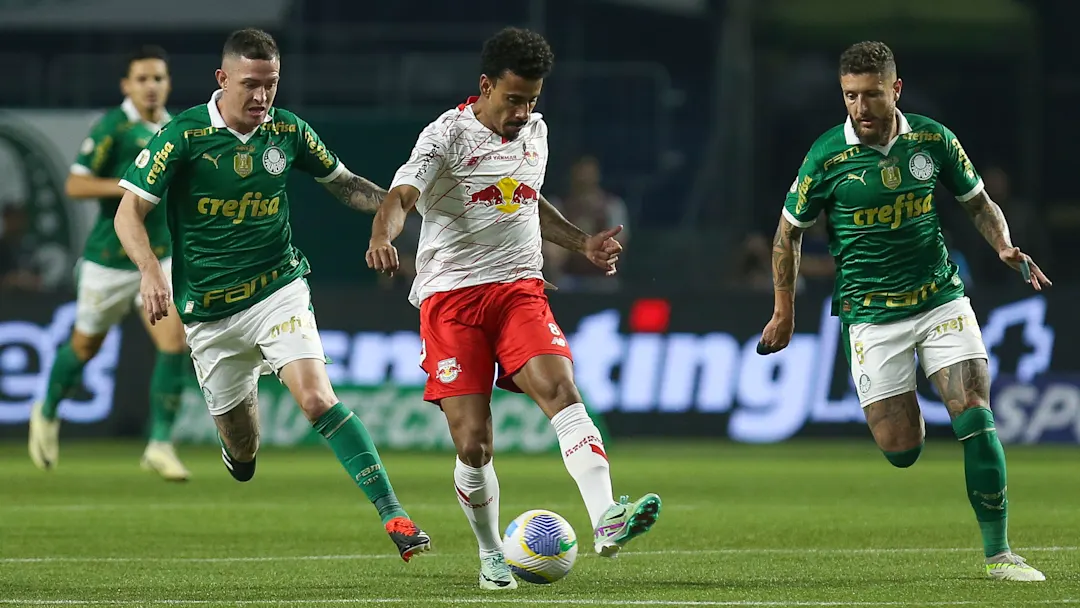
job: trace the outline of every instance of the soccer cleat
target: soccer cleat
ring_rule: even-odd
[[[396,517],[385,523],[385,528],[391,539],[398,548],[400,556],[405,562],[409,562],[411,558],[417,554],[429,551],[431,547],[430,537],[420,529],[408,517]]]
[[[29,437],[28,444],[29,454],[36,467],[43,470],[52,470],[58,465],[59,449],[59,431],[60,423],[59,419],[51,420],[46,419],[42,413],[43,403],[38,402],[33,405],[29,425]]]
[[[225,447],[219,435],[219,442],[222,446],[221,450],[222,458],[226,468],[232,477],[240,482],[245,482],[250,480],[254,476],[256,467],[256,459],[254,456],[250,462],[241,462],[233,459]]]
[[[629,502],[629,496],[622,496],[619,503],[609,507],[598,523],[594,531],[594,549],[601,557],[616,557],[621,548],[631,540],[649,531],[658,519],[661,507],[661,498],[652,492],[632,503]]]
[[[479,585],[481,589],[490,590],[516,589],[518,585],[508,565],[502,552],[480,557],[481,567],[479,578]]]
[[[147,446],[144,452],[140,463],[143,470],[155,472],[167,481],[185,481],[189,479],[190,473],[184,466],[179,459],[172,444],[168,442],[158,441],[151,441]]]
[[[1026,563],[1023,558],[1011,552],[1007,551],[986,559],[986,570],[988,577],[999,580],[1022,581],[1027,582],[1046,581],[1044,574]]]

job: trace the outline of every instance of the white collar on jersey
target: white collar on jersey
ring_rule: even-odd
[[[229,127],[228,127],[217,106],[217,103],[224,91],[220,89],[213,93],[207,104],[207,107],[212,127],[222,129],[226,129],[237,137],[242,143],[246,143],[254,133],[258,131],[258,127],[247,134],[243,134]],[[267,123],[272,121],[271,113],[268,110],[262,122]]]
[[[140,113],[134,103],[129,97],[125,97],[121,105],[122,109],[129,121],[134,122],[139,122],[144,124],[149,128],[155,131],[159,130],[165,124],[171,120],[172,116],[165,109],[161,123],[153,123],[143,119]]]
[[[896,113],[898,121],[898,129],[897,136],[884,146],[864,144],[864,145],[881,153],[887,155],[901,134],[911,133],[912,130],[908,121],[901,111],[897,108]],[[853,122],[850,115],[845,122],[844,127],[845,138],[848,145],[855,145],[862,144],[854,129]]]

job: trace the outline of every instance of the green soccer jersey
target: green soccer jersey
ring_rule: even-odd
[[[154,135],[171,117],[166,114],[161,124],[149,123],[143,119],[130,99],[125,99],[121,105],[108,112],[94,124],[88,136],[83,142],[70,172],[74,174],[108,178],[120,178],[132,162]],[[114,230],[113,221],[120,199],[98,199],[99,213],[88,237],[83,254],[84,259],[111,268],[135,270],[135,265],[126,255]],[[147,215],[146,225],[152,247],[159,260],[172,254],[164,205]]]
[[[169,191],[167,211],[174,252],[173,271],[174,301],[183,322],[211,321],[230,316],[259,302],[278,289],[309,272],[309,263],[292,244],[286,183],[293,166],[324,182],[333,181],[345,168],[306,122],[284,109],[272,108],[261,126],[249,134],[239,134],[228,128],[218,109],[219,90],[208,103],[180,113],[152,139],[126,173],[120,185],[154,204]]]
[[[829,247],[837,265],[832,311],[846,323],[888,323],[931,309],[964,295],[964,287],[955,264],[948,258],[933,192],[939,180],[961,203],[981,193],[984,185],[955,135],[943,125],[925,116],[898,113],[899,135],[887,147],[872,146],[860,142],[850,121],[823,134],[812,146],[786,198],[783,216],[796,227],[810,227],[823,210],[828,220]]]

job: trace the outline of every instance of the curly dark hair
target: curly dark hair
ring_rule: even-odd
[[[554,55],[548,43],[542,35],[526,29],[508,27],[495,34],[484,43],[481,58],[481,71],[494,82],[509,72],[529,80],[537,80],[545,78],[553,69]]]
[[[851,46],[842,53],[840,59],[840,75],[879,74],[896,74],[896,66],[893,52],[885,43],[877,41],[864,41]]]
[[[168,67],[169,60],[167,52],[161,46],[153,45],[145,45],[135,49],[127,54],[124,69],[124,76],[130,74],[131,65],[137,61],[152,59],[158,59],[163,61]]]
[[[249,28],[232,32],[228,37],[223,47],[223,56],[242,57],[253,60],[266,60],[271,61],[280,57],[277,43],[271,35],[263,30]]]

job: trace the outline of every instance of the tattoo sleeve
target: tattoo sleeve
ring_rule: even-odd
[[[1013,246],[1007,221],[1000,207],[990,199],[984,190],[968,201],[961,203],[980,233],[989,244],[998,252]]]
[[[253,391],[241,403],[228,412],[213,417],[218,430],[231,455],[239,461],[248,462],[255,456],[259,446],[258,401],[257,392]]]
[[[548,201],[541,194],[539,205],[539,210],[542,238],[566,249],[577,252],[583,252],[589,235],[570,222]]]
[[[775,292],[794,293],[801,259],[801,248],[803,229],[796,227],[782,216],[773,240],[772,263],[773,284]]]
[[[353,174],[346,170],[336,179],[324,185],[331,194],[346,206],[361,212],[374,214],[388,192],[365,178]]]

